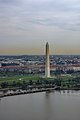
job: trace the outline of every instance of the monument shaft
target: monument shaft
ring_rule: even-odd
[[[50,76],[50,64],[49,51],[49,45],[47,41],[46,46],[46,53],[45,66],[45,77],[49,78]]]

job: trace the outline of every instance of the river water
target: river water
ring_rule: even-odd
[[[14,96],[2,98],[0,101],[0,120],[80,120],[80,91],[54,91],[52,92],[47,92],[30,94]]]

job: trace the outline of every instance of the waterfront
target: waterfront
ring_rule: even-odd
[[[58,91],[38,93],[23,95],[18,96],[14,96],[3,98],[1,99],[0,104],[0,119],[3,120],[35,120],[80,120],[80,91],[64,90],[66,91]]]

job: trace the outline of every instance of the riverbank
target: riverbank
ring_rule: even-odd
[[[11,93],[6,93],[0,94],[0,98],[5,97],[18,95],[27,94],[36,93],[40,92],[44,92],[49,91],[56,90],[56,87],[52,88],[46,88],[35,90],[30,90],[24,91],[20,92],[22,91]]]
[[[0,94],[0,98],[11,96],[21,95],[28,94],[36,93],[41,92],[50,92],[54,90],[58,91],[56,90],[60,91],[65,90],[80,90],[80,88],[65,88],[55,87],[53,88],[44,88],[35,90],[33,89],[31,90],[21,91],[10,93],[6,93]],[[9,90],[9,89],[8,88],[8,90]],[[10,88],[10,90],[11,90],[11,89]]]

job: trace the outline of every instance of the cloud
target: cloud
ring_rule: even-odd
[[[0,3],[3,4],[15,5],[20,3],[22,1],[20,0],[0,0]]]
[[[29,29],[30,29],[32,25],[33,28],[33,25],[37,24],[38,25],[52,26],[56,26],[62,29],[68,30],[79,31],[80,31],[80,12],[79,14],[80,8],[80,1],[78,0],[0,0],[0,28],[1,26],[5,28],[6,28],[8,24],[8,28],[10,25],[10,28],[14,26],[14,29],[19,29],[17,30],[25,31]],[[30,26],[30,28],[28,27]]]

